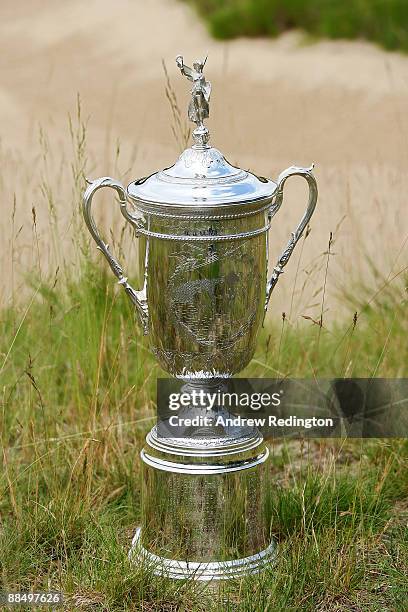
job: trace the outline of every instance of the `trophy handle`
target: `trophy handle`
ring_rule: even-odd
[[[304,230],[309,222],[315,209],[318,193],[316,180],[312,172],[314,164],[310,168],[305,168],[293,166],[283,171],[278,178],[278,185],[276,197],[273,207],[270,214],[270,218],[278,211],[283,201],[283,191],[286,180],[292,176],[301,176],[305,178],[309,186],[309,198],[306,210],[298,226],[292,234],[290,239],[280,256],[273,270],[271,277],[267,283],[266,289],[265,312],[267,309],[271,294],[280,276],[283,272],[283,269],[289,260],[295,247],[302,235]]]
[[[134,290],[128,282],[119,263],[109,251],[109,246],[102,240],[92,215],[91,208],[92,200],[95,193],[100,189],[105,187],[109,187],[115,190],[119,194],[120,209],[123,216],[137,229],[137,218],[130,215],[127,209],[126,204],[127,200],[125,188],[118,182],[109,177],[103,177],[92,181],[88,181],[89,184],[83,196],[83,215],[88,228],[99,249],[103,254],[107,260],[113,273],[118,279],[118,283],[123,286],[127,294],[137,310],[143,327],[144,334],[148,333],[148,315],[147,290],[146,269],[143,289],[139,291]]]

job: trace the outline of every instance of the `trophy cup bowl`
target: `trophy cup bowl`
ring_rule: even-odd
[[[232,166],[219,151],[208,144],[209,134],[202,120],[208,117],[211,86],[202,73],[205,61],[188,68],[179,55],[177,64],[183,75],[193,82],[189,116],[196,124],[193,146],[185,150],[173,166],[130,183],[126,189],[118,182],[108,177],[91,181],[84,195],[84,217],[90,232],[135,307],[152,350],[163,370],[184,382],[184,389],[223,390],[226,380],[244,369],[255,352],[257,336],[273,289],[314,211],[317,199],[317,186],[311,168],[290,167],[275,182]],[[179,438],[161,437],[156,425],[147,436],[141,456],[143,462],[142,525],[135,535],[129,557],[136,562],[143,559],[151,563],[155,573],[177,578],[208,580],[233,578],[259,571],[274,558],[275,547],[265,523],[263,473],[268,450],[258,430],[247,427],[195,429],[194,434]],[[143,271],[144,282],[141,291],[134,290],[99,233],[92,215],[91,206],[94,193],[104,187],[113,188],[118,193],[121,212],[134,229],[139,241],[139,264]],[[304,214],[268,279],[268,237],[271,220],[282,204],[285,181],[294,174],[304,177],[309,184],[309,200]]]

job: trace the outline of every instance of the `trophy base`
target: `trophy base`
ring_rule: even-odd
[[[276,542],[271,542],[267,548],[253,555],[239,559],[227,561],[204,562],[204,563],[175,560],[155,555],[144,548],[141,543],[141,528],[137,528],[129,553],[129,559],[135,563],[144,562],[151,568],[154,575],[172,579],[186,580],[187,579],[207,582],[212,581],[238,579],[250,575],[259,573],[275,560],[277,547]]]
[[[222,407],[195,406],[191,404],[179,412],[179,417],[199,418],[196,426],[189,426],[179,432],[169,429],[170,420],[160,419],[146,437],[146,444],[140,453],[142,461],[141,527],[136,533],[130,553],[131,560],[150,564],[153,574],[175,579],[190,579],[204,581],[234,579],[259,572],[267,566],[275,556],[276,544],[271,542],[269,522],[266,518],[268,502],[267,470],[265,466],[270,452],[257,428],[230,423],[231,414]],[[224,381],[191,381],[182,387],[183,393],[194,388],[209,393],[226,388]],[[211,416],[210,422],[202,424],[200,418]],[[181,433],[177,438],[174,433]]]

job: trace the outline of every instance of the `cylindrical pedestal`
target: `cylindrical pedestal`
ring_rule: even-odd
[[[201,580],[236,578],[259,571],[274,559],[276,545],[269,538],[269,529],[265,524],[263,475],[265,462],[269,452],[257,430],[239,431],[232,435],[215,436],[213,431],[209,437],[191,438],[159,438],[155,426],[146,438],[147,444],[141,453],[143,468],[142,525],[137,531],[129,554],[133,560],[143,559],[151,563],[155,574],[181,579],[190,578]]]

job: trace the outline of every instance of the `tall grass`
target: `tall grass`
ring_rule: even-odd
[[[361,38],[378,43],[387,49],[400,49],[408,52],[408,6],[405,0],[350,0],[346,3],[339,0],[316,0],[309,2],[297,0],[192,0],[208,23],[211,32],[215,37],[223,39],[241,36],[275,36],[287,30],[299,28],[313,36],[334,38],[355,39]]]
[[[130,566],[126,553],[140,516],[139,450],[152,423],[155,378],[160,374],[126,297],[119,292],[106,266],[89,246],[79,211],[87,166],[86,128],[78,105],[78,115],[69,126],[73,146],[65,205],[74,212],[68,226],[61,223],[52,179],[49,172],[49,151],[43,155],[39,197],[32,213],[34,255],[40,256],[42,236],[37,230],[38,217],[46,211],[51,221],[51,257],[59,264],[46,267],[35,256],[27,275],[25,294],[1,309],[0,366],[0,419],[2,470],[0,477],[0,571],[2,590],[62,590],[66,596],[65,610],[329,610],[402,609],[407,596],[408,543],[406,529],[408,482],[408,447],[405,441],[273,442],[268,518],[281,547],[276,565],[264,574],[225,586],[216,592],[192,583],[174,584],[152,576],[150,568]],[[356,315],[327,329],[322,306],[320,319],[293,320],[288,308],[281,325],[270,322],[261,334],[258,351],[246,374],[257,376],[404,376],[408,368],[405,277],[403,272],[390,279],[378,278],[377,288],[359,286],[347,297]],[[64,230],[74,243],[69,258],[59,246],[59,237]],[[322,285],[326,280],[331,254],[322,253]],[[125,251],[127,236],[122,233],[113,248]],[[41,150],[47,149],[43,133]]]

